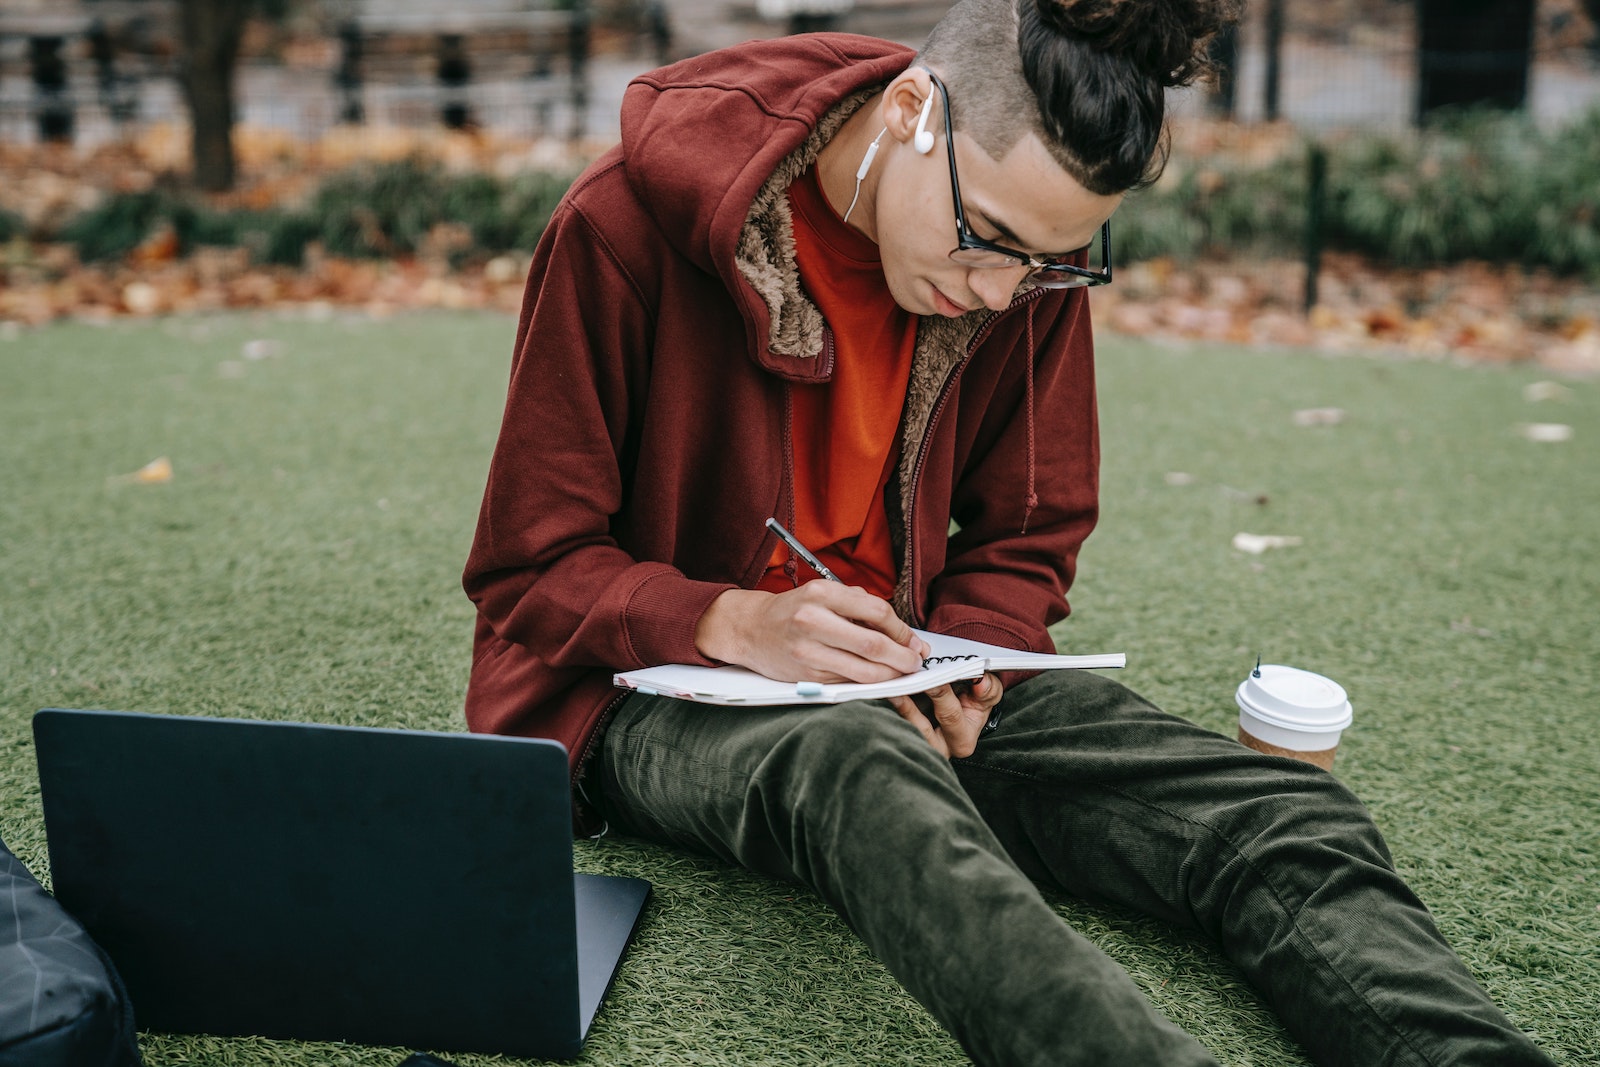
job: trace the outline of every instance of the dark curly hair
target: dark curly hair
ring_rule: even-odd
[[[1208,46],[1213,35],[1238,18],[1242,0],[961,0],[935,27],[917,60],[939,73],[951,90],[952,121],[998,159],[1027,131],[1036,132],[1062,167],[1092,193],[1111,195],[1150,184],[1160,175],[1167,158],[1165,97],[1166,89],[1190,84],[1209,73]]]

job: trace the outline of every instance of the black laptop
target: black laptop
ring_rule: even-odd
[[[650,886],[639,879],[573,873],[567,753],[554,741],[324,725],[48,709],[35,715],[34,729],[54,893],[110,954],[125,981],[140,1028],[155,1031],[279,1037],[550,1058],[576,1057],[634,931]]]

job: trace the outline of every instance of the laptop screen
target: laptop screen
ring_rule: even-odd
[[[142,1029],[336,1040],[551,1057],[575,1055],[581,1046],[567,759],[555,741],[303,724],[47,709],[34,722],[54,891],[117,963]]]

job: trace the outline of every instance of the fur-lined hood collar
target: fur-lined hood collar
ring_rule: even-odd
[[[756,43],[695,57],[641,76],[629,86],[622,110],[622,148],[630,181],[669,241],[701,268],[720,277],[745,314],[751,358],[773,374],[811,383],[829,377],[822,315],[800,289],[787,191],[845,122],[909,64],[915,53],[889,42],[846,34],[811,34]],[[925,319],[923,332],[933,332],[942,348],[953,338],[970,339],[984,313],[953,321]]]

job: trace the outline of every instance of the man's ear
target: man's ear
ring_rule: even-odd
[[[919,66],[913,66],[904,71],[889,83],[885,90],[882,106],[882,120],[890,136],[897,141],[914,146],[920,118],[926,105],[931,101],[932,105],[925,129],[931,135],[942,127],[942,113],[940,102],[932,97],[935,92],[929,72]]]

